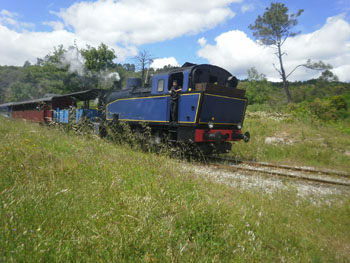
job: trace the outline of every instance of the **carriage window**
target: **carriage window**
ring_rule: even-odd
[[[163,92],[164,88],[164,80],[162,79],[160,80],[158,80],[158,84],[157,89],[158,92]]]

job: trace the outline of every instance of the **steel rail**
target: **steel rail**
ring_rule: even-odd
[[[317,183],[328,184],[333,185],[350,186],[350,181],[346,182],[342,181],[327,179],[329,178],[324,178],[314,177],[316,172],[319,177],[320,174],[327,175],[335,175],[343,177],[349,177],[350,175],[340,172],[336,171],[324,170],[318,170],[307,167],[297,167],[265,163],[246,161],[239,161],[231,159],[218,157],[210,157],[209,159],[218,161],[220,159],[221,162],[224,161],[226,162],[231,161],[231,164],[224,163],[214,162],[209,162],[209,165],[214,167],[218,169],[233,170],[235,171],[239,170],[246,171],[254,173],[260,173],[278,176],[281,177],[287,177],[295,179]],[[290,173],[294,171],[301,172],[313,173],[313,176],[307,176],[299,174]],[[257,168],[253,168],[253,166],[258,167],[264,167],[280,169],[281,170],[266,170]],[[242,164],[250,166],[251,167],[242,166],[238,166]]]
[[[286,169],[294,171],[300,171],[304,172],[321,174],[328,175],[334,175],[342,177],[349,177],[350,179],[350,174],[345,172],[333,170],[325,169],[317,169],[310,167],[293,166],[283,165],[274,164],[270,163],[262,162],[249,161],[239,160],[221,157],[213,156],[206,156],[206,157],[209,161],[212,160],[225,162],[229,162],[231,164],[245,164],[253,166],[262,167],[268,167],[280,169]]]

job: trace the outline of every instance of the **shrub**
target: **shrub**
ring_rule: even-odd
[[[310,102],[304,102],[297,104],[289,104],[285,110],[290,113],[297,117],[304,118],[309,117],[318,119],[326,122],[331,121],[335,121],[341,119],[345,119],[349,117],[349,114],[346,100],[343,95],[337,95],[339,96],[334,96],[330,98],[320,100],[322,99],[317,98]]]
[[[330,103],[332,107],[336,108],[338,110],[343,110],[341,109],[347,110],[347,104],[344,96],[342,95],[337,95],[339,96],[334,96],[330,99]]]

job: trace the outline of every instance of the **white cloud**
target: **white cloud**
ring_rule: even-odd
[[[316,61],[320,60],[333,66],[333,72],[343,81],[350,81],[350,24],[345,19],[345,15],[328,18],[326,23],[321,29],[309,34],[304,34],[288,39],[283,47],[288,54],[284,57],[284,64],[287,72],[289,72],[296,66],[303,63],[308,59]],[[272,48],[260,46],[243,32],[239,31],[230,31],[220,35],[215,38],[215,45],[207,44],[201,47],[198,52],[198,56],[205,58],[211,63],[227,68],[234,74],[241,78],[246,78],[248,68],[255,67],[261,73],[265,73],[270,80],[279,80],[279,76],[273,67],[274,62],[278,67],[278,61]],[[290,80],[304,80],[318,77],[320,72],[299,68],[290,78]]]
[[[169,66],[167,65],[179,67],[180,66],[177,60],[173,57],[169,57],[167,58],[155,59],[151,65],[149,66],[155,69],[159,69],[164,67],[165,66]]]
[[[201,46],[202,46],[202,47],[206,45],[207,43],[206,39],[203,37],[199,39],[198,39],[197,43]]]
[[[62,22],[58,21],[52,21],[48,22],[43,22],[44,25],[47,25],[53,28],[54,31],[64,30],[64,24]]]
[[[123,61],[127,56],[135,56],[137,52],[137,46],[147,43],[159,42],[179,37],[185,35],[195,34],[214,27],[235,15],[228,6],[234,2],[239,2],[243,0],[194,0],[190,1],[184,0],[169,0],[165,1],[151,0],[99,0],[95,1],[84,1],[75,3],[66,9],[62,9],[58,12],[51,11],[51,14],[57,14],[57,21],[43,22],[53,28],[53,32],[29,32],[25,30],[18,30],[33,24],[16,21],[17,14],[4,10],[0,11],[0,39],[6,39],[6,42],[0,42],[0,65],[22,65],[26,59],[34,63],[37,57],[42,57],[51,51],[53,47],[62,44],[66,46],[72,45],[76,41],[81,48],[88,44],[96,47],[102,42],[115,49],[119,60]]]
[[[210,63],[218,65],[223,67],[232,71],[238,76],[246,74],[247,70],[253,66],[254,66],[258,69],[263,67],[267,64],[266,58],[269,57],[270,50],[258,45],[252,40],[242,31],[235,30],[224,33],[215,38],[216,45],[207,44],[198,51],[198,55],[203,58],[207,58]]]
[[[248,4],[246,5],[242,5],[241,10],[241,11],[243,14],[247,12],[250,12],[255,10],[255,6],[252,4]]]
[[[35,27],[36,26],[32,23],[21,22],[15,19],[18,17],[18,14],[14,12],[11,12],[7,10],[4,9],[0,11],[0,25],[2,24],[7,25],[16,30],[29,29],[31,29]]]
[[[14,12],[11,12],[5,9],[3,9],[0,11],[0,15],[2,16],[9,17],[13,17],[18,16],[18,14]]]
[[[0,41],[0,65],[23,65],[24,61],[28,60],[32,62],[36,62],[36,58],[43,57],[51,51],[52,51],[54,46],[61,44],[68,46],[74,44],[74,40],[75,38],[74,34],[68,32],[63,30],[62,31],[46,32],[25,32],[19,33],[9,29],[7,27],[0,25],[0,35],[1,39],[6,39],[6,41]]]
[[[109,44],[119,43],[137,45],[156,42],[171,39],[187,34],[194,34],[213,27],[229,18],[233,18],[234,14],[229,7],[229,4],[233,2],[239,2],[239,0],[194,0],[190,1],[184,0],[169,0],[165,1],[153,0],[122,0],[118,1],[110,0],[99,0],[95,2],[82,2],[76,3],[68,8],[61,11],[57,14],[64,21],[66,26],[71,26],[77,35],[83,39],[90,42],[101,40]]]

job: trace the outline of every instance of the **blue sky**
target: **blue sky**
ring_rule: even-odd
[[[279,80],[272,66],[275,62],[271,51],[264,49],[257,45],[248,26],[270,5],[271,1],[255,0],[194,0],[190,1],[180,0],[120,0],[70,1],[66,0],[46,1],[42,0],[30,1],[1,0],[0,9],[0,37],[5,40],[0,46],[0,65],[22,65],[27,60],[35,63],[36,57],[41,57],[53,50],[54,46],[61,44],[68,46],[76,42],[81,48],[87,44],[96,45],[103,42],[115,49],[120,63],[132,62],[131,58],[141,50],[147,50],[159,60],[154,66],[168,63],[180,65],[187,61],[198,63],[212,63],[224,67],[240,78],[244,78],[248,69],[255,66],[259,72],[266,74],[270,80]],[[350,0],[290,0],[278,2],[286,4],[292,14],[303,8],[304,10],[295,29],[302,32],[299,37],[286,42],[285,48],[288,54],[286,61],[287,70],[309,58],[332,64],[335,73],[344,81],[350,81],[350,34]],[[302,80],[317,77],[318,72],[303,70],[295,75],[295,80]]]

